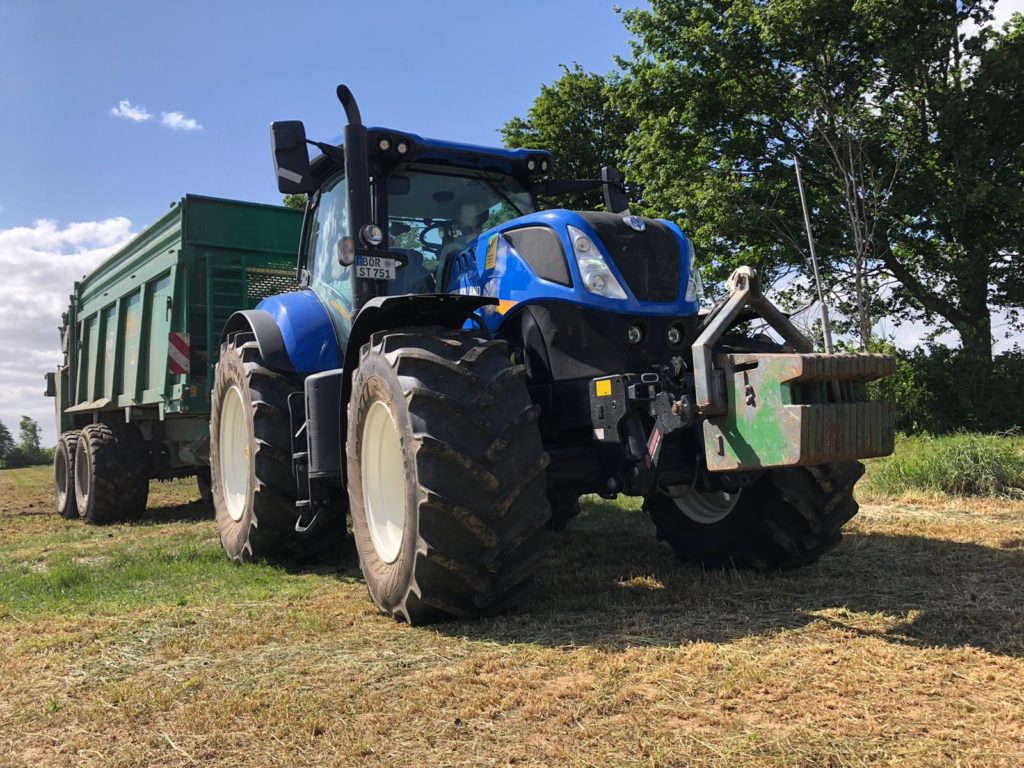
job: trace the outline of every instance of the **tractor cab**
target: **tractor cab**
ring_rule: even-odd
[[[341,344],[346,342],[356,313],[371,299],[390,296],[447,292],[455,256],[485,231],[538,210],[534,184],[553,167],[552,157],[545,151],[505,150],[434,140],[385,128],[364,128],[358,121],[358,108],[348,103],[349,121],[341,145],[307,141],[302,123],[294,121],[273,124],[272,135],[279,189],[286,194],[306,193],[308,202],[298,261],[299,284],[313,290],[327,307]],[[321,152],[310,161],[306,145],[315,146]]]

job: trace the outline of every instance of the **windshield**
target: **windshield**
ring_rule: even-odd
[[[459,252],[483,231],[536,210],[533,196],[513,177],[478,170],[444,169],[423,165],[409,165],[388,177],[389,250],[405,254],[410,260],[398,275],[404,284],[398,292],[421,293],[436,290],[443,291],[442,278],[445,263],[449,256]]]

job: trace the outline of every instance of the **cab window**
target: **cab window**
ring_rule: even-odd
[[[532,195],[520,182],[509,176],[477,170],[438,169],[427,164],[411,164],[400,169],[388,179],[389,247],[407,257],[407,266],[400,270],[398,292],[419,293],[445,289],[443,282],[444,269],[448,260],[485,230],[536,210]]]
[[[337,258],[341,240],[347,233],[347,210],[346,187],[343,174],[339,174],[326,183],[321,189],[309,240],[309,259],[311,263],[312,287],[328,307],[340,339],[346,339],[351,325],[353,301],[352,268],[341,264]]]

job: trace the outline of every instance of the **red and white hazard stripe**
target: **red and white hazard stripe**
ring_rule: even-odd
[[[175,375],[186,374],[190,373],[190,337],[188,333],[181,333],[171,332],[169,335],[168,358],[168,369],[170,373]]]

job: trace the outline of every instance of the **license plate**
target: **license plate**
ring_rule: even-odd
[[[387,280],[394,280],[396,277],[396,264],[395,259],[382,257],[362,256],[358,256],[356,262],[356,268],[355,277],[360,278]]]

